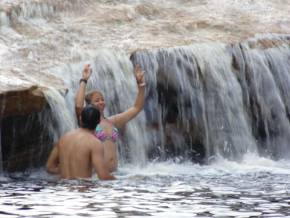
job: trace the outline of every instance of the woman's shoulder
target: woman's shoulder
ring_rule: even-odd
[[[106,122],[114,126],[116,126],[117,118],[116,120],[116,115],[112,115],[114,116],[111,116],[107,118],[106,118],[104,122]]]

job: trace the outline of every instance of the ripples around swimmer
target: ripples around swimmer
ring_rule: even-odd
[[[220,160],[207,166],[202,166],[190,163],[176,163],[172,162],[152,163],[142,168],[131,165],[121,166],[116,174],[118,180],[106,182],[100,181],[96,177],[88,180],[76,180],[72,181],[60,180],[47,174],[42,170],[32,171],[30,175],[18,174],[2,176],[0,186],[0,211],[1,217],[122,217],[256,217],[281,217],[290,216],[290,163],[285,161],[276,162],[265,158],[248,157],[241,163]]]

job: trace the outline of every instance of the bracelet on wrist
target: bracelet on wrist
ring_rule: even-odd
[[[146,83],[144,82],[142,83],[137,83],[138,87],[145,87],[146,85]]]
[[[87,84],[87,80],[82,78],[83,79],[80,79],[79,83],[84,82],[86,84]]]

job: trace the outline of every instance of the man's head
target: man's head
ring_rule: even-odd
[[[89,104],[82,110],[81,117],[82,128],[85,128],[90,130],[94,130],[99,123],[100,121],[100,113],[98,109],[93,105]]]
[[[102,114],[104,112],[105,104],[104,98],[102,93],[99,91],[95,90],[90,92],[85,96],[85,100],[87,104],[91,104],[97,107]]]

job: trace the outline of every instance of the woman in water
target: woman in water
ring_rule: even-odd
[[[135,117],[142,109],[144,104],[145,82],[144,77],[144,73],[138,64],[134,70],[137,84],[138,86],[138,93],[134,105],[125,111],[107,118],[104,117],[104,113],[105,103],[103,94],[99,91],[95,90],[85,95],[86,86],[87,82],[91,75],[92,71],[89,65],[85,65],[82,73],[82,77],[80,81],[80,86],[78,91],[76,95],[76,111],[79,122],[81,113],[84,107],[84,101],[88,104],[92,104],[96,106],[99,110],[101,114],[101,119],[96,129],[95,134],[96,137],[103,142],[104,148],[104,155],[106,163],[109,168],[111,172],[117,169],[118,162],[116,140],[117,142],[119,136],[118,129],[124,127],[126,123]]]

